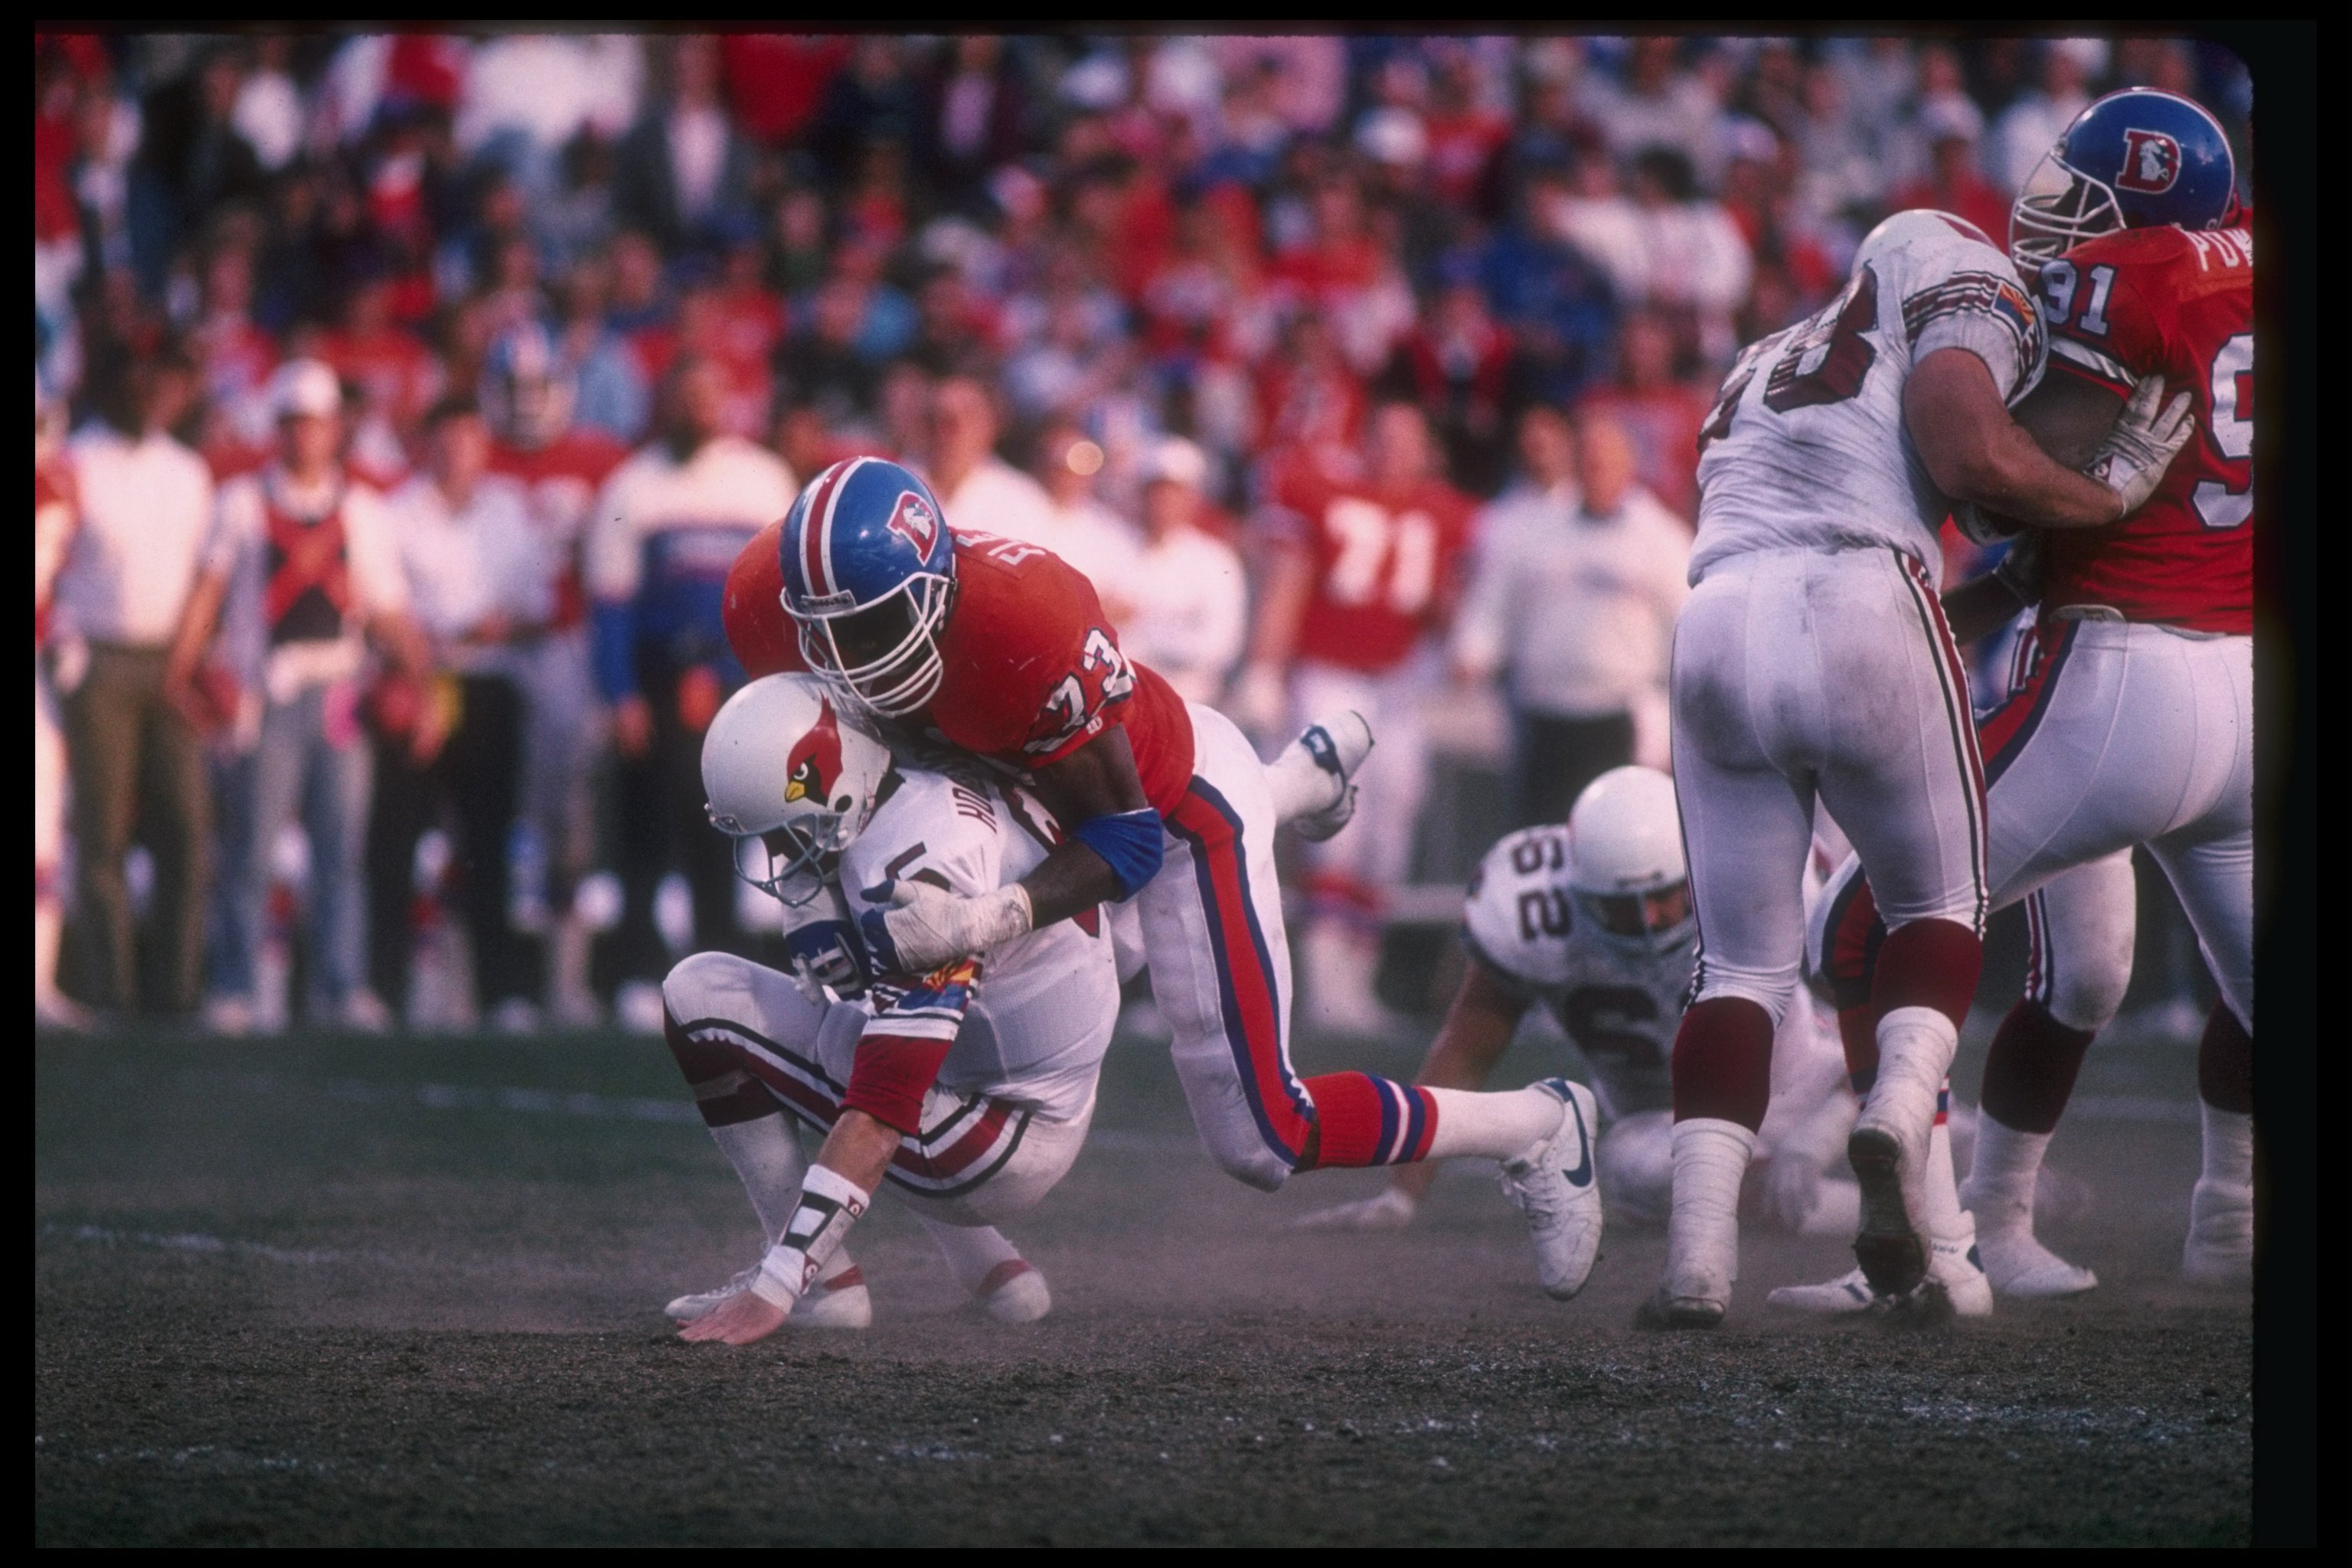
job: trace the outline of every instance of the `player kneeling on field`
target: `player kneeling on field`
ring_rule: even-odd
[[[1672,780],[1654,769],[1630,765],[1605,773],[1580,795],[1566,825],[1531,827],[1501,839],[1476,868],[1465,903],[1462,937],[1469,957],[1462,984],[1415,1083],[1475,1089],[1502,1057],[1531,1005],[1551,1012],[1588,1065],[1602,1122],[1597,1151],[1599,1184],[1612,1224],[1663,1226],[1671,1205],[1672,1155],[1670,1053],[1692,974],[1696,941]],[[1805,1233],[1852,1232],[1859,1208],[1855,1186],[1829,1173],[1855,1117],[1840,1056],[1801,1004],[1781,1020],[1772,1099],[1742,1205],[1759,1220]],[[1410,1224],[1436,1172],[1433,1164],[1401,1169],[1381,1195],[1309,1215],[1305,1228],[1395,1229]]]
[[[1070,1167],[1084,1140],[1119,998],[1111,940],[1095,910],[921,975],[868,973],[851,924],[853,900],[887,901],[898,879],[973,895],[1010,883],[1042,860],[1060,835],[1053,818],[1024,789],[951,755],[902,766],[872,733],[841,713],[814,677],[780,675],[747,685],[714,718],[702,765],[711,822],[735,840],[737,872],[786,906],[792,976],[720,952],[692,955],[665,980],[666,1034],[715,1137],[743,1180],[770,1242],[763,1260],[722,1289],[670,1304],[687,1339],[751,1343],[788,1321],[863,1327],[870,1310],[842,1241],[886,1177],[911,1201],[962,1283],[1002,1321],[1034,1321],[1051,1306],[1043,1279],[991,1226],[1034,1206]],[[814,1166],[803,1165],[786,1112],[825,1135]]]

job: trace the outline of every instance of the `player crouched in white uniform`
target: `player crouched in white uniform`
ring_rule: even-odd
[[[1610,1226],[1663,1226],[1671,1206],[1672,1160],[1670,1052],[1691,979],[1696,940],[1672,780],[1654,769],[1626,765],[1601,775],[1578,797],[1566,826],[1538,826],[1505,837],[1483,858],[1468,888],[1462,936],[1469,959],[1461,985],[1415,1081],[1457,1089],[1476,1089],[1505,1053],[1530,1006],[1547,1007],[1587,1062],[1601,1113],[1597,1172]],[[1774,1054],[1774,1090],[1741,1205],[1756,1220],[1810,1234],[1850,1234],[1858,1217],[1858,1191],[1833,1171],[1855,1113],[1841,1056],[1801,1002],[1783,1016]],[[1428,1164],[1402,1168],[1380,1195],[1307,1215],[1305,1228],[1399,1229],[1411,1223],[1436,1173]]]
[[[1051,1307],[1045,1281],[992,1226],[1033,1206],[1066,1173],[1083,1142],[1119,998],[1111,942],[1098,911],[1028,933],[979,958],[954,961],[925,975],[867,975],[851,922],[862,894],[886,899],[896,879],[919,880],[967,895],[993,890],[1034,868],[1059,835],[1052,817],[1018,785],[948,754],[901,767],[880,740],[839,713],[817,679],[789,674],[751,682],[721,708],[704,743],[703,773],[712,823],[735,838],[738,872],[786,905],[791,975],[715,952],[686,958],[665,979],[666,1034],[714,1136],[743,1181],[770,1243],[763,1261],[723,1288],[670,1303],[688,1339],[756,1340],[784,1321],[863,1328],[871,1313],[866,1289],[841,1240],[885,1178],[911,1201],[961,1284],[1000,1321],[1032,1321]],[[786,1112],[826,1137],[816,1165],[804,1164]]]

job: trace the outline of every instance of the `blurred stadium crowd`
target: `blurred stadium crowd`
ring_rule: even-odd
[[[2171,40],[621,36],[37,36],[37,965],[68,958],[50,1016],[204,1016],[213,1027],[572,1023],[658,1009],[648,986],[680,945],[758,949],[717,835],[698,828],[697,737],[737,674],[716,631],[718,583],[739,544],[828,462],[875,452],[919,463],[958,524],[1044,542],[1089,573],[1130,651],[1271,743],[1313,696],[1374,707],[1389,769],[1343,856],[1309,868],[1308,1000],[1333,1025],[1371,1020],[1367,936],[1485,847],[1448,840],[1461,798],[1426,789],[1429,752],[1510,781],[1492,826],[1560,816],[1584,779],[1632,757],[1663,763],[1665,656],[1694,509],[1695,438],[1731,353],[1833,294],[1858,239],[1886,211],[1929,205],[2004,235],[2013,187],[2095,92],[2141,83],[2189,93],[2222,111],[2245,168],[2251,86],[2227,52]],[[1306,492],[1374,501],[1366,536],[1318,548]],[[1360,616],[1271,614],[1305,597]]]

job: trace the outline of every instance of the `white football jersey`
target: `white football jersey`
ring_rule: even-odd
[[[870,1016],[867,1031],[954,1041],[936,1081],[943,1089],[1049,1107],[1089,1098],[1116,1020],[1119,994],[1108,921],[1098,908],[922,976],[877,976],[855,1003]],[[1053,816],[1025,790],[960,759],[933,759],[924,768],[904,767],[866,828],[843,855],[837,880],[850,919],[887,906],[895,880],[922,881],[964,896],[981,895],[1018,880],[1041,863],[1062,834]]]
[[[1694,587],[1717,561],[1743,553],[1791,548],[1832,551],[1888,545],[1915,556],[1937,581],[1942,562],[1937,533],[1951,505],[1931,480],[1904,426],[1902,392],[1911,368],[1927,354],[1948,346],[1968,350],[1985,363],[2000,395],[2012,405],[2031,389],[2043,370],[2048,341],[2037,306],[2005,255],[1958,219],[1917,225],[1911,237],[1870,258],[1838,297],[1811,318],[1752,345],[1739,356],[1701,434],[1699,524],[1688,575]]]
[[[1696,925],[1684,941],[1663,952],[1648,952],[1619,945],[1576,921],[1567,880],[1569,830],[1565,826],[1539,826],[1508,835],[1489,850],[1471,879],[1465,911],[1464,938],[1471,952],[1517,993],[1549,1008],[1591,1066],[1592,1089],[1610,1120],[1672,1108],[1669,1058],[1690,984],[1696,944]]]

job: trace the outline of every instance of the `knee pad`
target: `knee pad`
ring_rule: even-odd
[[[2041,1003],[2060,1024],[2093,1034],[2106,1026],[2122,1005],[2131,978],[2136,934],[2134,891],[2128,880],[2102,891],[2086,878],[2076,887],[2071,877],[2037,890],[2026,900],[2029,940],[2028,998]]]
[[[713,1017],[742,1019],[748,1001],[748,973],[755,967],[747,961],[724,952],[706,952],[691,954],[675,964],[662,982],[663,1001],[672,1017],[683,1024]]]
[[[1664,1227],[1671,1213],[1673,1170],[1671,1115],[1662,1111],[1631,1116],[1613,1122],[1601,1135],[1597,1147],[1598,1176],[1609,1222],[1647,1229]]]
[[[1295,1167],[1261,1138],[1255,1126],[1212,1125],[1196,1121],[1196,1128],[1202,1143],[1215,1163],[1226,1174],[1250,1187],[1264,1192],[1274,1192],[1283,1185]]]
[[[1752,1002],[1764,1010],[1776,1031],[1792,1004],[1800,985],[1801,965],[1795,963],[1771,969],[1741,968],[1725,964],[1702,949],[1697,960],[1692,1000],[1697,1002],[1734,996]]]

